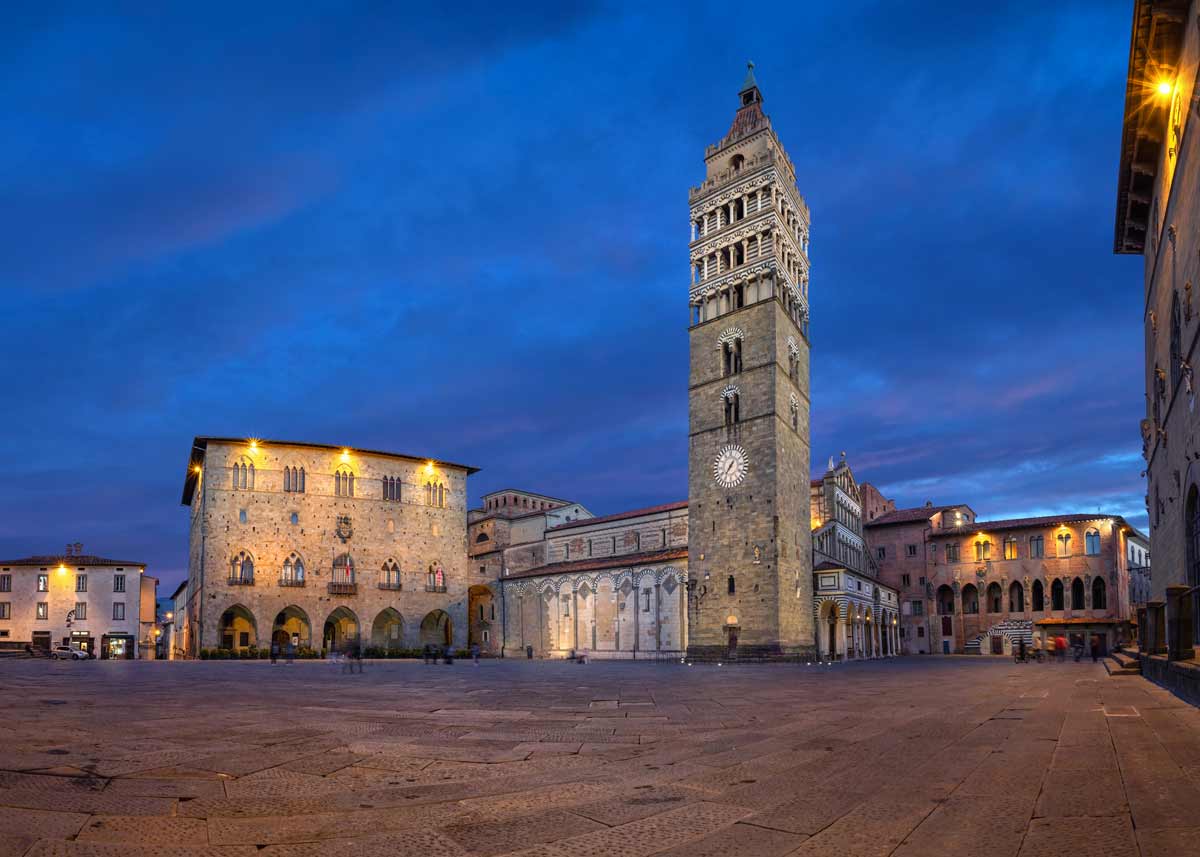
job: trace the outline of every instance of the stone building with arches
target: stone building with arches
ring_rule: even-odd
[[[196,657],[201,648],[268,648],[273,641],[326,652],[353,645],[383,649],[414,649],[428,643],[461,647],[467,644],[468,581],[466,539],[466,479],[476,468],[421,457],[313,443],[196,437],[190,450],[182,499],[190,514],[188,583],[185,616],[187,656]]]
[[[975,519],[968,506],[927,507],[878,518],[867,530],[885,578],[899,586],[907,651],[918,653],[1011,655],[1021,642],[1045,641],[1060,635],[1087,645],[1095,638],[1103,653],[1134,637],[1131,573],[1149,573],[1136,562],[1148,562],[1148,539],[1119,515],[1077,514],[987,521]],[[912,522],[927,521],[919,530]]]

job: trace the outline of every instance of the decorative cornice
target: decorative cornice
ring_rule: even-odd
[[[751,174],[741,181],[727,187],[723,190],[703,199],[703,204],[694,204],[690,206],[690,215],[692,221],[716,208],[726,204],[736,198],[744,195],[750,191],[779,182],[779,175],[773,166],[764,171],[756,174]]]

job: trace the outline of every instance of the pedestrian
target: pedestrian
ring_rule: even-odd
[[[1095,663],[1098,661],[1100,645],[1099,644],[1099,637],[1096,635],[1092,635],[1090,643],[1090,651],[1092,662]]]
[[[279,642],[273,639],[270,646],[270,662],[272,665],[276,665],[279,651]]]
[[[363,654],[361,641],[356,639],[354,647],[354,662],[357,667],[358,673],[362,675],[363,669]]]
[[[423,656],[425,665],[430,665],[431,661],[431,647],[429,643],[425,643],[423,647]]]
[[[289,665],[293,663],[295,652],[295,646],[294,642],[289,641],[286,650],[286,663]]]
[[[477,642],[472,645],[470,650],[474,665],[479,666],[480,647]]]
[[[1058,662],[1065,662],[1067,643],[1066,637],[1060,634],[1055,639],[1055,646]]]
[[[446,644],[443,648],[443,656],[445,665],[450,665],[453,663],[453,659],[451,649],[449,644]]]
[[[1081,636],[1077,635],[1072,635],[1072,647],[1075,663],[1080,662],[1083,654],[1083,641]]]

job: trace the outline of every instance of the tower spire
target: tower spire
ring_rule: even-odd
[[[747,73],[741,89],[740,91],[745,91],[754,88],[758,88],[754,74],[754,69],[755,65],[753,61],[747,61]]]

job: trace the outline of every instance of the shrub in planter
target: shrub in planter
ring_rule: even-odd
[[[201,648],[199,654],[200,660],[208,660],[212,654],[208,648]]]

